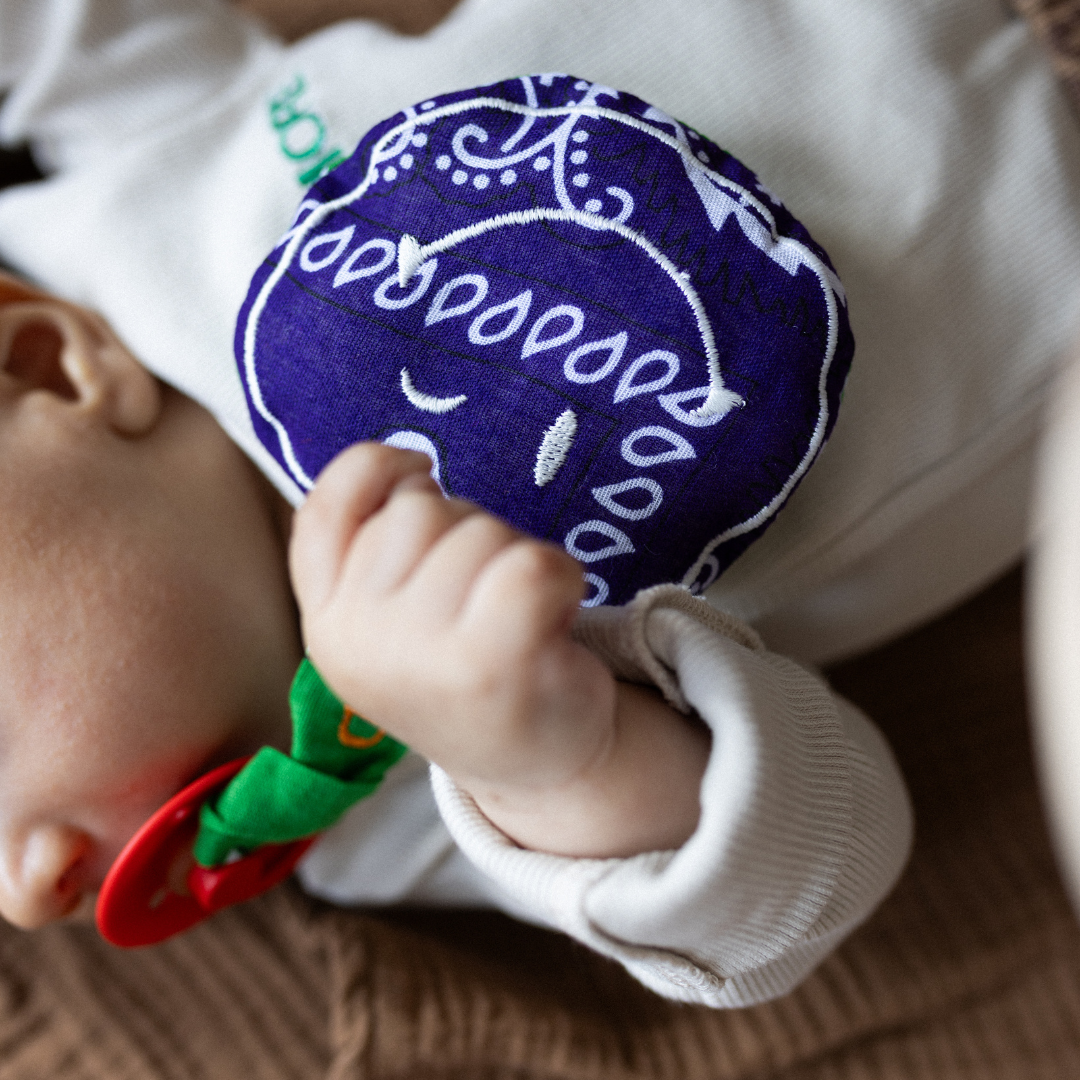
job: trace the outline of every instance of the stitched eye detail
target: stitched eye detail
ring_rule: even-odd
[[[746,167],[700,134],[630,94],[570,76],[536,74],[416,104],[372,130],[305,198],[293,226],[253,278],[234,341],[257,437],[302,495],[336,452],[364,439],[423,451],[445,493],[467,499],[531,536],[558,543],[589,569],[587,605],[625,603],[643,586],[674,581],[702,590],[769,524],[809,468],[833,425],[853,346],[843,289],[823,253]],[[367,739],[374,729],[357,722],[342,735]]]

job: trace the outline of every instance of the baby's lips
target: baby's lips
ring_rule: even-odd
[[[313,841],[313,837],[286,844],[262,846],[246,856],[220,867],[206,868],[194,865],[190,851],[199,827],[199,807],[219,792],[247,761],[246,757],[220,766],[187,786],[156,812],[134,836],[114,862],[99,893],[96,911],[98,930],[113,945],[132,947],[155,944],[188,929],[223,908],[253,897],[283,881]]]

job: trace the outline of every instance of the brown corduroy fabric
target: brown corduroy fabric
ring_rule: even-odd
[[[90,928],[54,928],[34,934],[0,930],[0,1077],[4,1080],[319,1080],[466,1080],[978,1080],[1060,1080],[1080,1076],[1080,933],[1058,880],[1039,804],[1025,723],[1019,618],[1021,581],[1015,573],[958,611],[899,642],[832,671],[834,684],[878,718],[900,757],[917,806],[918,834],[912,865],[882,909],[799,989],[779,1002],[727,1013],[665,1003],[639,987],[617,967],[558,936],[485,913],[410,912],[381,916],[334,910],[286,888],[154,949],[125,953],[101,944]]]

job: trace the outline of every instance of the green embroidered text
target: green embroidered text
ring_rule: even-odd
[[[269,119],[278,137],[280,149],[287,159],[297,164],[300,169],[297,179],[306,188],[345,159],[345,155],[340,148],[327,146],[327,125],[316,113],[302,106],[298,100],[307,87],[303,77],[298,74],[292,83],[269,101]]]

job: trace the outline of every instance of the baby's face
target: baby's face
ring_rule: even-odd
[[[30,296],[9,280],[0,279],[0,709],[0,914],[20,926],[37,926],[72,911],[99,886],[111,862],[139,825],[172,794],[206,768],[269,743],[283,746],[288,736],[287,690],[300,650],[276,499],[206,411],[154,381],[93,315],[53,299]]]

